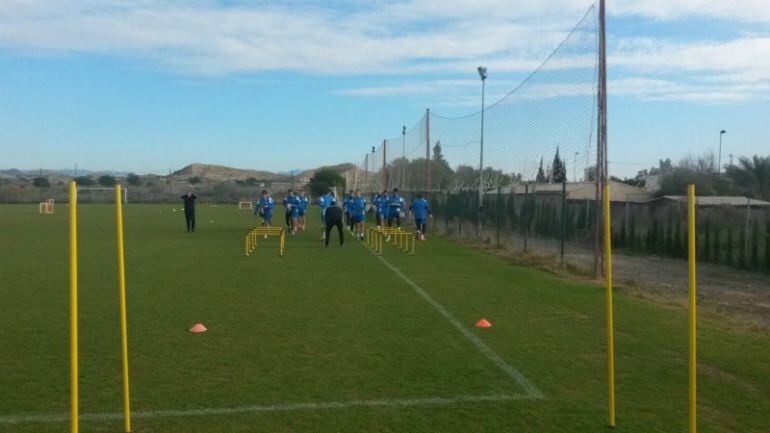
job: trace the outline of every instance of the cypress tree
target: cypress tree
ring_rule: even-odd
[[[681,227],[681,218],[676,218],[674,238],[674,248],[673,248],[675,256],[680,257],[682,256],[682,252],[687,250],[682,244]]]
[[[734,250],[733,239],[733,233],[732,228],[727,228],[727,239],[725,247],[725,262],[729,265],[733,265],[734,263],[733,248]]]
[[[720,263],[721,258],[720,255],[720,230],[718,224],[714,231],[712,246],[712,251],[711,256],[713,263]]]
[[[632,249],[636,248],[635,231],[635,218],[633,215],[630,217],[629,224],[629,228],[628,247]]]
[[[770,272],[770,216],[766,216],[765,239],[765,267],[766,271]]]
[[[701,259],[706,262],[710,262],[711,248],[711,239],[710,220],[707,219],[705,223],[704,228],[705,234],[703,247],[701,255]]]
[[[738,265],[741,268],[746,268],[748,264],[747,262],[746,251],[747,242],[745,230],[740,230],[739,244]]]
[[[751,236],[751,258],[750,258],[752,270],[759,270],[759,238],[758,223],[755,219],[753,226],[753,236]]]

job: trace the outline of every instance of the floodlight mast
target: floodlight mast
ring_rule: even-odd
[[[485,103],[485,81],[487,77],[487,68],[480,65],[477,69],[479,75],[482,82],[482,99],[481,118],[480,141],[480,161],[479,168],[480,172],[479,177],[479,206],[480,212],[483,207],[484,182],[483,175],[484,136],[484,125]]]

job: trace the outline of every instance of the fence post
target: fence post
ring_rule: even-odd
[[[564,261],[565,247],[566,224],[566,181],[562,181],[561,214],[561,223],[560,246],[560,257],[562,263]]]
[[[501,227],[500,228],[501,218],[500,214],[501,212],[501,208],[500,204],[501,198],[501,187],[498,187],[496,203],[496,245],[499,249],[500,245],[500,241]]]
[[[524,206],[524,230],[523,237],[524,235],[523,244],[523,251],[526,252],[527,248],[528,235],[530,223],[529,218],[529,184],[525,184],[525,198],[523,206]]]
[[[747,197],[747,203],[745,227],[745,232],[744,253],[746,260],[747,268],[749,267],[748,264],[750,261],[749,244],[750,236],[750,202],[751,198]]]

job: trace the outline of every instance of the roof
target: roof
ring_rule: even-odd
[[[759,207],[770,206],[770,202],[750,198],[742,196],[697,196],[696,198],[698,206],[740,206],[742,207],[747,205]],[[681,196],[667,195],[663,197],[663,199],[681,202],[687,202],[687,196]]]

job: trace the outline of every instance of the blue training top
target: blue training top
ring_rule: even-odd
[[[403,197],[394,194],[388,197],[388,207],[390,212],[390,216],[394,216],[401,211],[403,207],[405,202]]]
[[[255,209],[254,213],[257,214],[259,211],[261,209],[265,215],[269,215],[275,207],[275,203],[273,199],[269,196],[265,197],[263,196],[258,200],[258,205]]]
[[[428,201],[424,198],[419,198],[413,202],[410,208],[414,214],[414,218],[424,220],[428,217],[427,216],[431,214],[431,209]]]
[[[365,216],[366,212],[366,201],[365,197],[361,196],[359,197],[353,197],[351,200],[351,214],[355,216]]]

